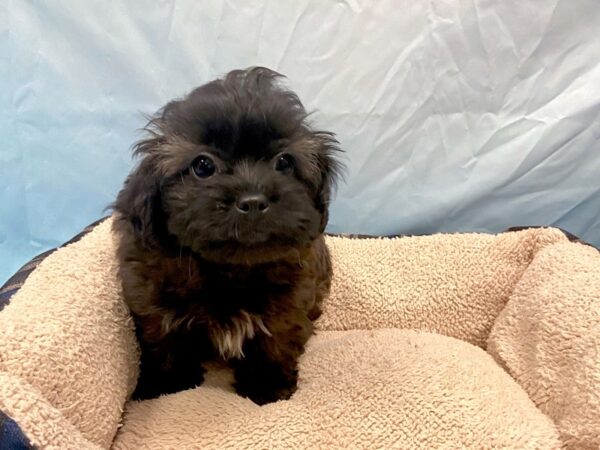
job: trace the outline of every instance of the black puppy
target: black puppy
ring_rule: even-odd
[[[339,149],[332,133],[313,130],[307,122],[307,114],[297,95],[278,84],[280,75],[263,67],[232,72],[191,92],[185,99],[169,102],[147,126],[150,137],[136,144],[135,153],[142,159],[126,182],[115,203],[114,229],[119,239],[118,253],[124,296],[134,318],[142,350],[141,375],[134,397],[149,398],[193,387],[203,382],[203,362],[216,358],[226,359],[233,366],[236,392],[260,404],[289,398],[297,387],[297,361],[313,331],[312,321],[320,315],[322,300],[329,290],[331,274],[330,258],[322,236],[327,221],[330,192],[341,167],[335,158]]]

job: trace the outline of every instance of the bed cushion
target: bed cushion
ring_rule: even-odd
[[[419,447],[530,448],[597,448],[600,423],[596,399],[600,391],[598,297],[600,290],[600,255],[594,249],[570,241],[557,229],[531,229],[497,235],[465,234],[393,239],[352,239],[328,236],[335,272],[330,299],[301,363],[299,391],[288,401],[260,407],[233,394],[222,372],[214,372],[211,380],[199,388],[141,403],[126,402],[137,380],[138,347],[116,274],[115,246],[109,218],[79,240],[50,254],[35,269],[0,314],[0,377],[0,410],[13,419],[32,444],[51,448],[140,448],[212,448],[258,446],[305,448],[309,446]]]
[[[554,420],[560,431],[562,440],[568,448],[600,449],[600,253],[593,247],[562,242],[541,250],[517,284],[507,305],[496,320],[489,339],[488,350],[507,371],[516,379],[542,411]]]
[[[441,448],[493,448],[550,449],[559,447],[558,433],[552,421],[538,410],[522,388],[481,349],[465,342],[435,334],[405,330],[382,329],[370,331],[322,332],[312,340],[301,364],[299,389],[292,399],[261,407],[217,385],[225,376],[213,376],[212,385],[144,402],[131,402],[127,407],[124,424],[115,441],[115,449],[184,449],[199,448],[280,449]]]
[[[496,235],[472,233],[373,239],[349,239],[342,237],[329,237],[327,243],[332,252],[334,278],[330,296],[325,304],[325,313],[317,325],[325,330],[370,329],[386,327],[408,328],[440,333],[484,347],[494,321],[506,303],[514,287],[539,249],[557,242],[567,242],[565,235],[559,229],[528,229],[517,232]]]
[[[17,421],[31,410],[22,406],[30,401],[44,409],[55,409],[51,417],[61,417],[91,443],[106,448],[111,444],[120,422],[124,403],[136,384],[138,356],[133,324],[122,298],[116,272],[117,268],[112,238],[110,221],[105,221],[79,240],[48,255],[29,276],[21,288],[10,298],[10,302],[0,313],[0,372],[13,379],[18,386],[7,382],[3,388],[9,389],[4,396],[0,396],[0,409]],[[38,433],[25,427],[24,431],[39,446]],[[54,418],[47,425],[53,429]]]

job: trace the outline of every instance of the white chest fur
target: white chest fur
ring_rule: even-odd
[[[245,311],[241,311],[239,315],[232,318],[229,324],[215,324],[210,327],[210,337],[216,349],[223,358],[244,358],[243,345],[246,339],[252,339],[258,332],[262,332],[268,336],[271,336],[271,334],[259,316],[249,314]]]

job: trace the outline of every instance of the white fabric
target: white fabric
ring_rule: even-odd
[[[128,151],[144,121],[141,113],[152,113],[170,99],[233,68],[264,64],[289,76],[288,83],[300,95],[319,127],[335,131],[348,155],[349,173],[332,207],[330,230],[369,233],[425,233],[462,230],[497,231],[512,225],[544,224],[562,227],[600,245],[600,9],[596,0],[464,0],[429,1],[397,0],[295,1],[255,0],[167,0],[159,2],[64,2],[0,2],[0,281],[34,254],[66,239],[102,213],[102,209],[112,201],[132,163]]]

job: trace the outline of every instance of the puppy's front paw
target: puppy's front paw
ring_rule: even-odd
[[[258,405],[262,406],[266,404],[275,402],[279,400],[288,400],[296,390],[296,383],[290,386],[274,388],[270,386],[266,386],[262,384],[249,385],[244,383],[236,383],[235,388],[237,393],[242,396],[248,398]]]
[[[242,396],[248,398],[258,405],[262,405],[274,402],[280,400],[288,400],[297,389],[297,372],[293,371],[291,375],[286,375],[282,369],[273,366],[263,367],[261,368],[244,366],[238,368],[235,373],[236,381],[234,386],[237,393]]]
[[[159,371],[145,370],[142,366],[142,371],[135,390],[132,396],[132,400],[145,400],[159,397],[160,395],[169,394],[189,389],[202,384],[204,380],[204,368],[198,367],[190,367],[185,370],[175,371]]]

